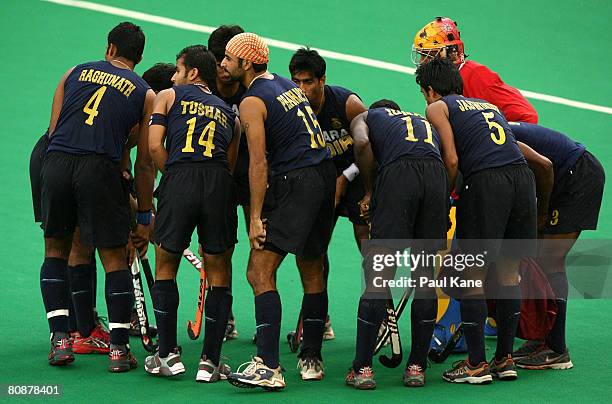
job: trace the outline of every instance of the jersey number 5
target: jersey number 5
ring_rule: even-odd
[[[98,108],[101,100],[105,93],[107,88],[106,86],[102,86],[95,92],[84,106],[83,111],[89,116],[85,121],[86,124],[92,126],[94,122],[94,118],[98,116],[99,112],[98,113]]]
[[[297,115],[302,118],[306,128],[310,135],[311,139],[311,148],[315,149],[326,146],[326,144],[321,133],[321,129],[312,109],[309,105],[306,105],[305,108],[308,114],[309,119],[316,130],[317,130],[316,139],[315,141],[315,134],[308,122],[306,114],[299,108],[297,108]]]
[[[199,138],[198,143],[199,145],[204,146],[204,150],[203,155],[207,157],[212,157],[212,150],[216,148],[213,142],[216,125],[216,121],[210,121],[205,127],[202,132]],[[193,117],[186,122],[189,126],[188,131],[186,137],[186,142],[185,147],[181,150],[182,152],[191,153],[195,152],[193,145],[193,134],[195,130],[196,122],[196,117]]]
[[[498,123],[492,120],[494,117],[494,112],[482,112],[482,116],[483,115],[490,129],[496,128],[498,132],[498,136],[493,132],[489,133],[493,142],[499,145],[504,144],[506,139],[506,135],[504,130],[502,126]]]

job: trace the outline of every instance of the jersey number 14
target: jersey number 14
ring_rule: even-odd
[[[198,140],[198,144],[204,147],[203,155],[207,157],[212,157],[212,150],[216,148],[213,142],[216,126],[216,121],[210,121],[204,128]],[[189,125],[188,130],[186,137],[186,142],[185,146],[181,151],[185,153],[191,153],[195,152],[193,145],[193,134],[195,130],[196,122],[196,117],[194,117],[185,122]]]

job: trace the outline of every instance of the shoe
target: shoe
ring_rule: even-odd
[[[96,329],[93,330],[89,337],[84,337],[78,332],[72,333],[71,336],[73,340],[72,346],[74,354],[89,354],[93,353],[108,354],[110,343],[98,337],[101,334],[98,330],[95,334],[94,332]]]
[[[520,348],[513,352],[512,357],[516,361],[522,358],[527,357],[545,348],[545,344],[544,341],[536,340],[528,340],[522,344]]]
[[[232,317],[228,319],[228,323],[227,324],[224,338],[224,342],[228,340],[233,340],[238,338],[238,335],[235,324],[235,319]]]
[[[502,380],[508,381],[512,380],[516,380],[518,376],[516,366],[511,354],[506,357],[498,362],[494,357],[490,362],[489,365],[490,372],[493,377]]]
[[[345,384],[353,387],[360,390],[370,390],[376,388],[376,383],[374,377],[374,373],[371,367],[366,366],[361,368],[360,368],[359,372],[355,372],[355,370],[351,367],[348,374],[345,378]]]
[[[260,357],[255,357],[249,362],[243,363],[237,370],[235,373],[230,373],[227,377],[228,382],[237,387],[246,388],[250,388],[261,387],[270,391],[283,389],[286,385],[283,375],[283,370],[280,366],[276,369],[272,369],[265,365]]]
[[[221,380],[226,380],[228,375],[231,373],[231,369],[226,363],[220,362],[218,367],[210,360],[206,359],[205,357],[201,357],[199,362],[198,371],[196,377],[196,382],[203,382],[210,383],[215,382]]]
[[[140,337],[141,336],[140,325],[138,316],[137,312],[135,308],[132,309],[130,324],[129,335],[132,336]]]
[[[161,358],[158,351],[153,355],[147,356],[144,367],[146,372],[153,375],[170,377],[185,373],[185,367],[181,360],[181,350],[178,348],[174,348],[165,358]]]
[[[563,353],[558,353],[546,347],[529,356],[520,359],[516,359],[516,365],[520,368],[534,370],[554,369],[559,370],[571,369],[573,366],[567,348],[565,349]]]
[[[53,366],[64,366],[74,361],[74,356],[71,339],[68,333],[62,332],[56,332],[51,335],[51,348],[48,357],[49,364]]]
[[[110,345],[110,334],[108,330],[104,325],[103,323],[98,320],[96,320],[96,324],[94,328],[91,332],[90,337],[96,338],[104,342],[108,345]]]
[[[115,373],[126,372],[137,367],[137,363],[136,359],[130,351],[129,345],[117,345],[111,344],[109,354],[109,360],[108,371]]]
[[[331,321],[329,316],[327,316],[324,329],[323,340],[331,340],[335,339],[335,334],[331,324]]]
[[[416,364],[413,364],[406,367],[403,377],[403,382],[404,386],[409,387],[423,387],[425,384],[425,370],[421,366]]]
[[[484,384],[488,384],[492,382],[492,377],[489,369],[489,365],[485,362],[482,362],[476,366],[471,366],[467,360],[462,360],[454,363],[452,368],[444,372],[442,376],[443,380],[454,383]]]
[[[297,367],[300,372],[302,380],[322,380],[324,376],[324,369],[322,361],[318,356],[314,355],[306,355],[298,360]]]

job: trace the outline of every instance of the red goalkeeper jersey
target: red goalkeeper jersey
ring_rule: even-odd
[[[537,113],[533,107],[516,88],[510,86],[501,80],[498,74],[485,66],[470,60],[466,60],[460,67],[460,74],[464,82],[463,95],[469,98],[478,98],[486,100],[495,105],[502,111],[508,121],[526,122],[530,123],[537,124],[538,118]]]

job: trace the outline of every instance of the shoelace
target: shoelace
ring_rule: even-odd
[[[420,365],[416,364],[412,364],[414,365],[410,365],[408,368],[409,373],[422,373],[423,371]]]
[[[455,362],[454,362],[452,366],[452,371],[448,373],[450,373],[452,375],[458,375],[462,373],[462,368],[466,366],[467,366],[467,360],[459,360]]]
[[[244,363],[239,366],[236,372],[237,373],[242,373],[247,375],[251,375],[255,373],[258,368],[263,364],[259,362],[257,362],[254,358],[250,361]]]
[[[372,377],[373,375],[373,371],[371,367],[367,366],[365,367],[360,368],[359,372],[362,376],[367,377]]]

